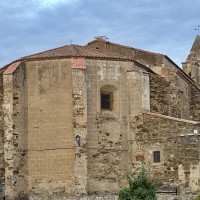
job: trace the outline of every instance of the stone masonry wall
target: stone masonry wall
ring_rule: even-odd
[[[200,64],[197,58],[196,57],[194,61],[187,61],[183,63],[182,62],[183,67],[183,71],[187,74],[199,85],[200,85],[200,77],[199,66]]]
[[[179,148],[178,157],[182,162],[178,167],[179,182],[180,186],[179,187],[182,195],[196,194],[200,192],[200,161],[200,151],[199,144],[200,146],[200,141],[199,126],[196,130],[191,133],[183,134],[179,136],[178,145],[179,143]],[[196,132],[196,133],[193,132],[197,131]]]
[[[93,195],[89,196],[84,196],[80,197],[72,196],[62,197],[56,196],[48,197],[50,198],[39,196],[32,196],[31,195],[30,200],[118,200],[118,195],[104,195],[102,196]],[[158,195],[157,194],[158,200],[195,200],[196,195],[186,195],[182,196],[170,195]]]
[[[182,76],[179,72],[179,70],[166,67],[163,67],[161,71],[162,77],[163,75],[165,79],[170,82],[170,87],[171,85],[169,92],[170,103],[173,108],[171,111],[173,114],[172,116],[185,119],[191,119],[190,116],[189,110],[190,104],[190,86],[191,86]]]
[[[4,95],[3,102],[4,122],[4,151],[5,169],[5,173],[6,197],[8,199],[12,199],[14,194],[13,194],[14,174],[14,155],[13,136],[13,76],[11,75],[4,75],[3,78],[3,89]]]
[[[143,109],[148,110],[150,110],[150,95],[149,74],[144,72],[135,71],[131,71],[127,73],[127,85],[128,95],[127,95],[129,107],[129,119],[131,119],[135,116],[139,114]]]
[[[168,94],[170,90],[170,83],[167,81],[162,77],[151,74],[150,77],[150,108],[151,112],[155,112],[166,115],[169,115],[170,110],[171,110],[170,106],[169,94]]]
[[[161,73],[163,77],[158,76],[151,74],[150,79],[150,80],[151,110],[153,112],[157,112],[161,114],[167,115],[175,117],[187,119],[191,119],[189,110],[190,104],[190,88],[189,84],[182,79],[177,73],[177,70],[169,68],[161,68]]]
[[[4,125],[3,120],[4,122],[3,117],[3,77],[1,73],[0,78],[0,184],[1,184],[5,182],[4,173],[5,175],[4,162],[4,152],[3,154],[4,148]],[[0,189],[0,196],[2,196],[2,186]]]
[[[93,41],[88,44],[89,47],[96,48],[103,50],[112,52],[127,56],[151,68],[156,65],[157,66],[161,66],[161,65],[163,62],[163,55],[161,54],[152,53],[150,52],[126,46],[120,45],[113,43],[108,42],[100,39],[96,39],[98,40]]]
[[[87,195],[87,188],[88,190],[87,183],[87,175],[88,177],[87,168],[87,162],[88,164],[87,157],[87,123],[88,125],[87,118],[87,97],[86,76],[86,70],[84,69],[72,69],[72,75],[73,81],[72,79],[73,87],[73,121],[74,137],[75,139],[78,135],[80,137],[80,141],[75,141],[75,161],[74,165],[75,181],[75,195],[79,196],[86,195]],[[83,60],[83,63],[85,63],[85,60]]]
[[[71,65],[70,59],[59,59],[57,60],[52,60],[30,61],[26,62],[27,78],[27,90],[28,112],[28,186],[29,194],[35,194],[49,196],[54,194],[61,195],[70,195],[74,194],[74,157],[75,153],[74,148],[74,137],[72,123],[73,118],[72,115],[72,88]]]
[[[88,99],[87,103],[88,111],[88,135],[87,139],[88,143],[88,194],[113,194],[118,193],[119,189],[125,185],[126,181],[124,176],[126,171],[129,171],[129,158],[127,150],[127,140],[128,118],[128,110],[126,78],[126,71],[128,64],[127,62],[115,61],[91,60],[86,60],[87,72],[87,95]],[[105,90],[112,90],[114,98],[113,102],[115,108],[113,111],[101,110],[101,99],[100,93],[102,88]]]
[[[184,188],[180,184],[181,179],[188,182],[189,186],[187,186],[190,191],[193,191],[192,186],[193,188],[196,183],[198,186],[200,177],[193,168],[198,168],[199,164],[194,162],[194,166],[188,162],[187,162],[189,169],[190,177],[186,176],[188,172],[184,167],[186,162],[186,159],[192,155],[198,157],[199,153],[198,141],[197,139],[195,145],[192,145],[190,150],[187,150],[180,138],[183,135],[192,134],[194,135],[195,130],[199,130],[199,123],[192,121],[179,119],[158,114],[154,113],[150,113],[145,111],[143,114],[136,116],[133,120],[131,124],[134,134],[134,138],[130,141],[131,145],[132,163],[132,169],[134,170],[143,163],[147,166],[151,166],[152,173],[161,180],[161,189],[167,190],[171,191],[178,187],[180,193],[183,194]],[[161,159],[160,163],[153,163],[153,151],[160,151]],[[194,192],[198,192],[197,188]]]
[[[193,87],[191,87],[191,91],[190,104],[190,114],[193,120],[198,121],[200,121],[200,91],[197,89]]]
[[[27,122],[27,94],[26,73],[25,64],[21,64],[15,72],[14,71],[13,78],[13,135],[14,157],[14,169],[13,173],[14,177],[13,194],[14,197],[22,198],[26,196],[27,195],[28,177],[28,145]]]

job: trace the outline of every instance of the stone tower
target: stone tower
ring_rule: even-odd
[[[183,67],[183,71],[191,77],[196,83],[200,85],[200,36],[198,35],[197,35],[192,47],[186,61],[182,63]]]

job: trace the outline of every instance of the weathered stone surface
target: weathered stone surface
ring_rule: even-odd
[[[106,42],[97,41],[89,45],[126,55],[131,59],[116,59],[112,57],[108,59],[88,56],[68,58],[58,57],[31,59],[24,60],[12,73],[2,75],[0,81],[0,181],[6,183],[6,199],[67,199],[71,200],[98,199],[104,200],[117,199],[117,195],[120,189],[127,185],[126,172],[136,172],[141,164],[151,166],[152,175],[160,178],[160,190],[168,192],[178,190],[182,197],[160,195],[159,199],[193,199],[189,195],[199,193],[200,183],[199,145],[200,141],[200,94],[199,89],[192,80],[164,55],[143,51]],[[109,108],[103,107],[102,95],[107,95],[109,99]],[[155,161],[154,155],[156,151],[161,158]],[[149,68],[145,67],[140,63],[146,64]],[[133,61],[132,57],[140,62]]]
[[[75,141],[75,161],[74,166],[75,190],[75,195],[79,196],[86,195],[88,191],[87,186],[87,175],[88,177],[87,168],[87,162],[88,164],[87,157],[87,97],[86,76],[86,70],[82,70],[72,69],[72,76],[73,92],[72,90],[73,98],[73,121],[74,127],[73,129],[74,133],[74,137],[75,139],[78,135],[80,137],[80,141]]]
[[[30,200],[117,200],[118,198],[118,196],[116,195],[109,195],[101,196],[97,196],[93,195],[95,196],[91,196],[75,197],[76,196],[61,197],[57,196],[47,197],[31,196],[29,199]],[[195,200],[195,196],[189,195],[191,196],[183,196],[167,195],[157,195],[158,199],[159,200]]]
[[[84,196],[80,197],[74,196],[61,197],[57,196],[48,197],[34,196],[29,197],[29,200],[117,200],[118,198],[118,196],[112,195],[97,196],[93,195],[94,196]]]
[[[200,176],[198,172],[199,166],[199,134],[194,134],[194,130],[199,130],[199,124],[191,121],[191,122],[163,116],[144,112],[140,117],[138,116],[133,119],[131,126],[135,135],[135,137],[130,145],[132,150],[132,165],[133,169],[137,167],[141,162],[150,167],[151,165],[152,173],[160,179],[160,184],[165,185],[171,188],[179,187],[180,194],[187,194],[187,191],[196,193],[199,192],[200,181],[199,183]],[[153,158],[153,151],[160,151],[161,159],[160,163],[154,163]]]

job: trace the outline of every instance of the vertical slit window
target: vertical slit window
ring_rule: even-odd
[[[153,153],[153,157],[154,163],[159,163],[160,161],[160,151],[154,151]]]
[[[111,93],[101,93],[101,109],[110,110],[112,110],[112,97]]]

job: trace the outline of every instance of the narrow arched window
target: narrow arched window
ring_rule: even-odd
[[[160,159],[161,161],[160,156],[160,151],[154,151],[153,154],[153,159],[154,163],[160,163]]]
[[[113,100],[113,93],[106,93],[102,92],[101,95],[101,109],[108,110],[112,110]]]
[[[116,107],[117,97],[116,93],[117,89],[115,86],[111,85],[107,85],[103,86],[100,90],[100,92],[101,110],[106,110],[113,111],[113,109],[117,109],[114,107]]]

